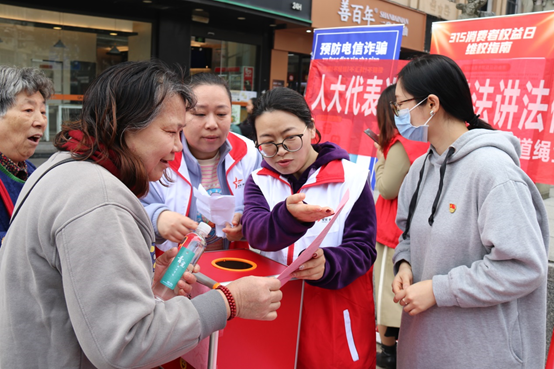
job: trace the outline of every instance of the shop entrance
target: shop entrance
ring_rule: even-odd
[[[310,64],[310,55],[294,53],[289,53],[288,56],[287,84],[287,87],[292,89],[304,95],[308,79],[309,68]]]

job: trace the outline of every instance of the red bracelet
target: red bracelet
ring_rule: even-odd
[[[218,285],[217,289],[221,290],[227,299],[229,304],[230,310],[230,315],[228,319],[226,320],[228,321],[232,320],[236,315],[237,313],[237,309],[235,300],[227,287],[222,285]]]

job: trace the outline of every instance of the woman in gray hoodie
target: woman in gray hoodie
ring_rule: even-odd
[[[467,80],[458,65],[449,58],[438,55],[426,55],[407,64],[400,73],[396,89],[396,101],[391,103],[398,130],[405,138],[432,143],[429,152],[414,162],[401,188],[398,199],[397,223],[403,232],[393,260],[397,274],[393,282],[394,300],[404,306],[398,348],[398,368],[540,368],[544,366],[545,340],[547,261],[549,236],[547,215],[541,196],[533,182],[521,169],[519,163],[520,147],[518,139],[509,133],[494,130],[474,113]]]

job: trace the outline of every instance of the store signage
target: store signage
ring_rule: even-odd
[[[554,51],[551,46],[554,35],[554,12],[542,12],[518,15],[450,22],[433,22],[431,49],[431,53],[446,55],[456,60],[466,75],[472,94],[475,112],[495,128],[511,132],[520,140],[521,148],[520,165],[536,183],[554,184],[554,92]]]
[[[390,13],[386,11],[380,10],[376,7],[372,8],[368,5],[350,4],[348,0],[342,0],[338,12],[341,22],[347,22],[352,21],[353,23],[370,25],[375,24],[391,24],[396,23],[407,25],[409,24],[409,19],[396,14]],[[408,27],[405,27],[403,35],[407,37]]]
[[[293,2],[287,1],[263,0],[215,0],[215,1],[250,9],[255,11],[268,13],[282,17],[286,17],[308,23],[311,23],[312,0],[297,0]]]
[[[403,6],[392,1],[376,0],[313,0],[312,23],[313,28],[319,28],[372,25],[404,24],[403,33],[402,47],[412,50],[423,51],[425,42],[426,18],[426,14],[416,9]]]
[[[369,7],[369,5],[366,5],[365,8],[361,5],[349,4],[349,0],[342,0],[338,13],[342,22],[348,22],[351,16],[352,18],[352,22],[362,24],[362,21],[367,22],[366,25],[370,25],[372,21],[375,22],[373,15],[374,10]]]
[[[447,20],[455,20],[459,12],[456,8],[456,3],[449,0],[429,0],[427,1],[420,1],[418,9],[422,11],[440,18]]]

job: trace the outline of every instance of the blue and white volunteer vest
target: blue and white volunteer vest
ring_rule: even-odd
[[[242,208],[244,200],[244,186],[257,161],[258,152],[252,144],[248,145],[244,139],[233,133],[229,132],[227,139],[232,147],[230,152],[224,158],[226,178],[226,183],[231,195],[235,195],[235,209]],[[173,211],[188,216],[193,198],[193,188],[186,162],[181,151],[175,155],[175,159],[169,164],[172,170],[167,172],[169,177],[172,181],[167,187],[162,185],[158,182],[151,182],[150,186],[156,189],[162,196],[166,205]],[[161,244],[155,244],[160,250],[165,251],[178,245],[170,241],[166,241]],[[222,187],[226,184],[221,184]]]

